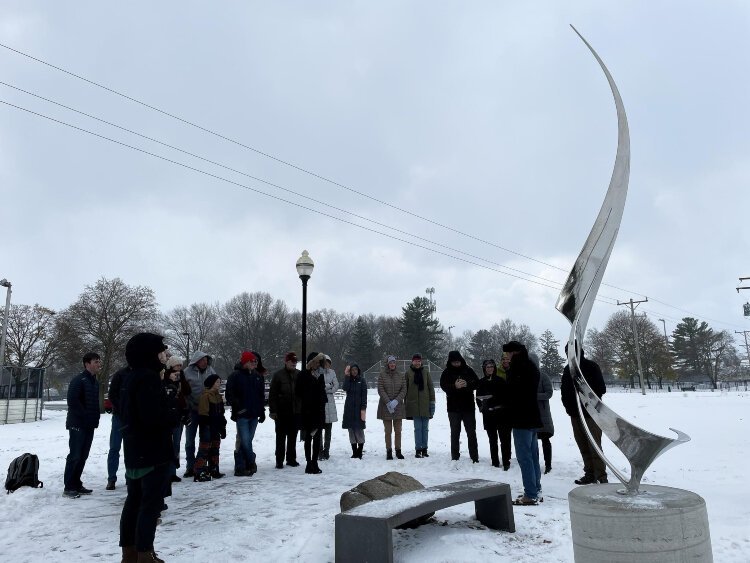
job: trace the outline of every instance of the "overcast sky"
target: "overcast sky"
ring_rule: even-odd
[[[293,265],[304,248],[317,263],[309,287],[309,308],[396,315],[407,301],[434,286],[440,321],[457,333],[485,328],[506,317],[567,339],[568,323],[554,308],[559,288],[589,232],[608,186],[616,148],[616,115],[611,93],[600,67],[568,25],[573,23],[603,58],[620,89],[630,124],[632,157],[629,193],[620,232],[588,327],[602,327],[621,300],[650,298],[639,309],[654,319],[665,318],[668,333],[683,316],[695,316],[728,331],[750,329],[741,309],[750,292],[736,293],[739,276],[750,276],[750,5],[746,2],[307,2],[44,2],[20,0],[0,4],[0,42],[330,180],[326,181],[199,130],[9,50],[0,47],[0,80],[230,167],[231,172],[0,84],[0,99],[310,208],[300,208],[0,104],[0,223],[2,230],[1,276],[13,282],[13,302],[64,308],[87,286],[103,276],[153,288],[162,309],[204,301],[224,301],[242,291],[266,291],[298,308],[302,291]],[[440,254],[355,227],[353,223],[438,250]],[[321,203],[279,190],[242,174],[266,180]],[[389,207],[338,186],[334,182],[388,203]]]

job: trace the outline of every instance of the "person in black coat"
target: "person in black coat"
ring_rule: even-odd
[[[575,385],[568,364],[564,369],[561,380],[561,399],[571,422],[575,439],[584,463],[584,475],[574,482],[579,485],[602,483],[608,483],[605,463],[597,453],[589,440],[580,417],[577,404],[578,398]],[[600,398],[606,393],[606,387],[601,370],[597,363],[584,357],[584,352],[581,348],[580,366],[582,374],[594,393]],[[585,423],[600,450],[602,431],[583,408]],[[566,345],[565,350],[567,355],[568,346]]]
[[[301,372],[297,381],[296,394],[300,400],[301,412],[299,420],[300,437],[304,439],[304,447],[307,464],[305,472],[311,474],[319,474],[323,472],[318,465],[318,458],[321,447],[321,430],[325,422],[325,406],[327,402],[324,377],[325,371],[324,363],[326,355],[313,352],[308,355],[306,369]]]
[[[482,365],[484,377],[479,380],[476,394],[477,404],[482,415],[484,428],[488,436],[493,467],[500,467],[500,459],[498,453],[498,437],[500,442],[503,467],[506,471],[510,468],[511,448],[511,428],[507,421],[507,385],[505,372],[499,373],[494,359],[488,359],[483,361]]]
[[[454,461],[460,459],[460,441],[461,423],[463,423],[468,439],[469,453],[473,463],[478,463],[478,447],[476,435],[476,426],[474,396],[474,391],[477,387],[479,382],[475,373],[458,351],[450,351],[448,357],[446,368],[441,375],[440,384],[447,397],[447,408],[451,432],[451,456]]]
[[[127,373],[130,369],[128,365],[114,373],[111,379],[107,398],[110,406],[109,411],[107,411],[107,403],[105,400],[105,412],[111,412],[111,427],[109,448],[107,461],[108,475],[106,490],[115,490],[119,463],[120,452],[122,445],[122,438],[120,412],[120,391],[123,375]]]
[[[99,384],[96,377],[101,368],[101,360],[98,354],[90,352],[83,356],[84,371],[73,378],[68,386],[66,427],[69,432],[69,453],[66,459],[64,475],[64,490],[63,495],[70,498],[76,498],[83,494],[91,494],[92,490],[84,487],[81,480],[82,473],[89,454],[95,430],[98,426],[100,417],[99,400]]]
[[[165,367],[167,346],[163,342],[163,337],[152,333],[139,333],[132,337],[126,345],[126,359],[131,370],[123,378],[120,390],[120,404],[126,473],[127,494],[120,519],[120,545],[123,551],[123,561],[158,561],[154,552],[154,540],[157,522],[164,503],[164,494],[169,478],[169,464],[173,459],[172,430],[178,421],[175,411],[170,408],[160,374]]]
[[[539,501],[539,494],[541,490],[541,470],[538,457],[538,447],[536,431],[542,424],[538,406],[537,393],[540,375],[538,369],[529,357],[526,347],[518,341],[511,341],[503,346],[503,352],[508,352],[510,359],[509,367],[506,373],[509,393],[510,419],[512,428],[517,461],[521,470],[524,492],[514,503],[522,505],[536,505]]]

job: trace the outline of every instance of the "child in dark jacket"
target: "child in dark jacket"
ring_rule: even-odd
[[[195,464],[195,481],[208,481],[212,479],[220,478],[226,475],[219,472],[219,455],[221,439],[226,438],[226,419],[224,415],[224,403],[219,391],[221,380],[218,375],[212,374],[206,378],[204,383],[205,389],[200,397],[198,406],[200,439],[198,452]]]

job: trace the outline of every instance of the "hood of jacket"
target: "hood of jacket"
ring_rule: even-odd
[[[209,367],[212,363],[212,356],[202,351],[198,350],[192,354],[190,359],[189,366],[193,366],[200,360],[205,357],[208,358]]]

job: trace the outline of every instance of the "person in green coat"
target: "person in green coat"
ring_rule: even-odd
[[[406,418],[414,420],[414,429],[416,458],[428,457],[428,443],[429,421],[435,414],[435,395],[434,386],[428,368],[422,366],[422,354],[414,353],[411,364],[405,372],[406,389],[405,410]]]

